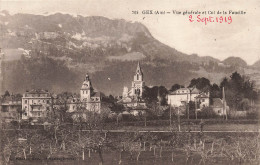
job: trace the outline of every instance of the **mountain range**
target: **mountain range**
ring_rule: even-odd
[[[230,57],[222,61],[209,56],[202,57],[196,54],[188,55],[166,45],[154,38],[147,28],[142,24],[138,22],[131,22],[121,19],[110,19],[98,16],[94,16],[84,17],[58,13],[46,16],[29,14],[19,14],[11,15],[5,10],[0,13],[0,24],[1,30],[0,39],[0,47],[5,55],[1,57],[1,92],[8,90],[15,93],[19,92],[22,93],[26,90],[32,88],[43,88],[55,92],[69,91],[78,92],[86,73],[90,74],[94,88],[107,94],[121,95],[123,86],[130,87],[136,67],[138,61],[140,61],[144,74],[144,78],[147,86],[162,85],[169,88],[176,83],[187,85],[192,78],[203,77],[210,79],[212,83],[219,83],[225,76],[229,76],[232,72],[237,71],[250,77],[256,81],[257,87],[259,87],[260,73],[259,61],[249,67],[246,62],[238,57]]]

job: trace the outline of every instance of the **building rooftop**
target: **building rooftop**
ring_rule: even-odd
[[[209,96],[204,93],[202,93],[197,96],[195,97],[198,98],[209,98]]]
[[[1,104],[21,104],[21,97],[17,97],[13,95],[9,96],[6,96],[1,98]]]
[[[104,97],[105,95],[101,92],[93,92],[91,95],[91,97]]]
[[[29,91],[26,91],[26,93],[31,94],[48,94],[49,93],[48,90],[38,89],[33,89]]]
[[[198,94],[202,92],[198,89],[196,88],[181,88],[179,89],[178,89],[170,93],[169,95],[180,95],[187,94],[186,92],[184,93],[180,92],[179,94],[178,91],[187,91],[188,89],[189,93],[194,94]]]
[[[68,101],[68,103],[80,103],[80,99],[75,97],[71,98],[69,98]]]
[[[190,88],[192,94],[198,94],[202,92],[198,89],[196,88],[195,88]]]

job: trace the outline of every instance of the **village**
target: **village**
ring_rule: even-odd
[[[164,87],[146,87],[145,84],[143,71],[139,62],[138,61],[136,71],[133,76],[132,86],[130,88],[126,87],[123,88],[122,96],[112,97],[114,96],[106,96],[101,92],[94,90],[94,84],[91,83],[91,79],[88,73],[85,77],[79,92],[74,94],[66,92],[62,94],[54,94],[47,90],[39,89],[33,89],[26,91],[23,95],[19,94],[11,94],[7,91],[1,98],[1,121],[6,123],[15,122],[28,121],[32,124],[36,123],[41,124],[50,120],[47,119],[53,118],[54,114],[61,113],[69,115],[71,119],[75,122],[83,120],[87,120],[87,113],[93,113],[98,115],[105,114],[105,119],[109,121],[114,119],[119,120],[133,121],[151,119],[170,119],[174,115],[189,119],[209,119],[220,118],[227,119],[235,116],[241,118],[247,118],[247,115],[252,112],[254,101],[250,99],[250,105],[245,105],[238,111],[231,113],[225,97],[225,87],[219,88],[215,83],[211,88],[209,81],[204,78],[193,79],[188,87],[177,84],[173,85],[172,89],[168,90]]]

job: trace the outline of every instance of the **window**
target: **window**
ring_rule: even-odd
[[[47,104],[49,104],[49,100],[47,100]]]
[[[137,80],[139,80],[139,75],[137,73]]]
[[[27,113],[24,113],[25,116],[27,116]]]
[[[3,112],[8,112],[8,111],[7,107],[3,106],[2,111]]]
[[[26,109],[27,109],[27,106],[23,107]]]
[[[202,102],[206,101],[204,100],[206,99],[202,99]]]
[[[84,90],[83,93],[84,95]]]
[[[27,104],[27,100],[23,101],[26,103],[24,104]]]

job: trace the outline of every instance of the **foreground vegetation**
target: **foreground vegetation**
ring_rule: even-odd
[[[49,126],[45,126],[45,129],[29,129],[1,130],[1,164],[8,164],[70,164],[74,163],[81,164],[134,164],[138,163],[143,164],[230,164],[260,164],[260,133],[206,133],[202,131],[197,133],[172,131],[167,133],[158,133],[148,132],[144,133],[136,132],[128,132],[114,133],[102,130],[84,130],[81,125],[74,126],[62,125],[53,125]]]

